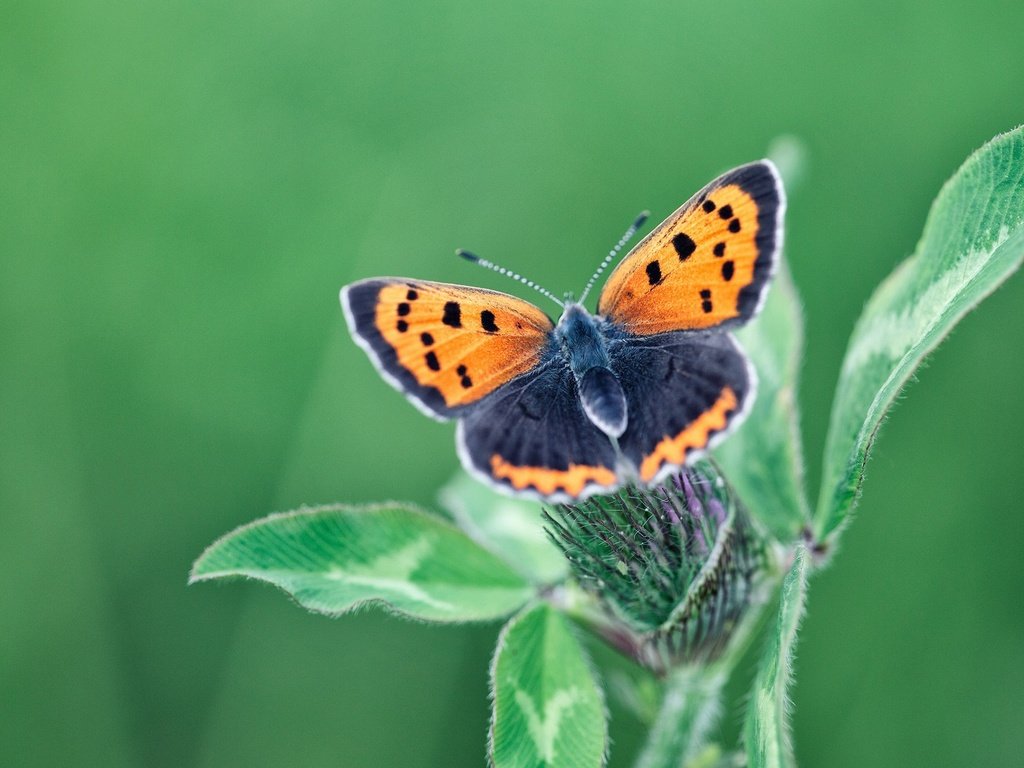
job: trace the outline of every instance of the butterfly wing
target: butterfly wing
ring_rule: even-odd
[[[384,378],[428,415],[442,420],[458,416],[465,408],[539,365],[553,326],[550,319],[532,304],[506,294],[470,287],[398,278],[375,278],[354,283],[342,289],[341,300],[351,334],[370,357]]]
[[[585,415],[572,371],[556,349],[549,347],[543,363],[534,370],[514,380],[465,413],[457,427],[457,442],[460,459],[469,472],[503,492],[529,496],[552,502],[571,502],[595,493],[609,492],[619,485],[615,451],[607,437]]]
[[[763,160],[734,169],[710,183],[649,234],[622,261],[611,274],[599,298],[598,312],[635,334],[646,335],[686,329],[690,330],[742,324],[756,313],[775,265],[782,238],[781,222],[786,202],[779,175],[771,161]]]
[[[609,350],[611,366],[626,396],[629,419],[626,430],[619,439],[620,450],[636,469],[639,480],[646,484],[656,483],[708,447],[741,421],[756,385],[755,375],[744,354],[730,334],[675,332],[651,336],[627,337],[613,342]]]

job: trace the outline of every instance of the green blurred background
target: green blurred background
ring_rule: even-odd
[[[0,26],[0,360],[0,516],[0,764],[7,766],[477,766],[483,763],[487,711],[486,668],[498,627],[430,628],[368,612],[336,621],[306,614],[270,588],[249,584],[185,588],[190,562],[219,534],[268,512],[311,502],[409,499],[428,504],[456,467],[451,426],[429,422],[382,382],[345,332],[336,291],[355,278],[393,274],[515,288],[452,257],[459,245],[516,268],[558,292],[578,288],[634,215],[648,207],[657,222],[717,172],[764,155],[779,135],[797,136],[807,150],[807,174],[791,198],[786,251],[805,302],[808,325],[802,391],[810,486],[816,488],[830,399],[848,334],[871,289],[913,248],[938,187],[975,147],[1024,120],[1024,4],[1014,0],[946,4],[875,2],[706,3],[242,2],[92,3],[12,0]],[[1020,762],[1024,700],[1024,526],[1020,513],[1024,280],[1016,277],[963,323],[910,389],[879,441],[858,514],[832,567],[813,582],[794,691],[796,755],[805,766],[1008,765]],[[612,766],[627,765],[640,733],[631,716],[614,706]],[[736,700],[723,719],[732,734],[742,714]]]

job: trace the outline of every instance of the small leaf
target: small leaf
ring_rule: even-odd
[[[792,676],[791,666],[798,628],[804,609],[809,558],[806,548],[802,545],[797,548],[793,565],[784,579],[781,592],[778,621],[774,633],[770,636],[766,654],[759,669],[745,723],[745,740],[749,768],[784,768],[794,766],[787,716],[788,701],[787,692]]]
[[[501,558],[523,576],[536,584],[550,584],[563,580],[567,572],[567,562],[545,533],[542,522],[541,505],[536,502],[502,496],[472,478],[466,472],[460,472],[440,491],[440,502],[452,515],[457,524],[477,542]]]
[[[321,613],[338,616],[368,602],[378,602],[399,613],[419,619],[448,622],[487,620],[504,617],[521,607],[534,592],[517,573],[452,526],[408,505],[391,504],[371,507],[323,506],[272,515],[229,533],[210,546],[194,564],[190,582],[240,575],[269,582],[291,594],[301,605]]]
[[[737,433],[725,441],[714,451],[726,477],[753,516],[764,524],[778,540],[788,542],[810,521],[810,512],[803,485],[803,462],[797,401],[797,380],[802,349],[803,325],[800,301],[787,267],[784,261],[780,266],[760,315],[737,335],[751,359],[758,375],[758,392],[751,411]]]
[[[607,747],[606,715],[602,695],[589,663],[566,618],[546,604],[538,604],[515,617],[504,628],[499,639],[491,672],[493,697],[492,721],[490,731],[490,756],[495,768],[596,768],[603,765]]]
[[[886,412],[919,363],[947,335],[957,322],[1019,267],[1024,255],[1024,127],[997,137],[973,154],[945,185],[932,206],[917,251],[878,287],[857,323],[846,354],[838,384],[825,451],[821,495],[816,513],[815,532],[820,540],[837,530],[856,503],[868,454]]]

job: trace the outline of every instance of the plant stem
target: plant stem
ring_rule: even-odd
[[[647,742],[636,761],[635,768],[681,768],[700,755],[710,731],[716,724],[721,711],[721,691],[736,665],[745,654],[763,621],[768,606],[775,603],[774,596],[781,583],[781,574],[774,574],[760,587],[758,598],[753,601],[747,614],[736,628],[724,653],[715,661],[680,666],[670,671],[665,679],[664,693],[660,709],[648,736]]]
[[[704,745],[708,733],[717,722],[720,712],[721,690],[729,676],[727,669],[715,665],[711,667],[687,666],[674,669],[666,679],[662,705],[644,748],[636,761],[635,768],[680,768],[696,756]]]

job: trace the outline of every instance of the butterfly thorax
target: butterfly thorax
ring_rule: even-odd
[[[627,412],[625,395],[619,382],[610,367],[610,362],[602,320],[592,315],[582,305],[570,303],[566,307],[553,334],[574,376],[583,409],[590,421],[610,437],[617,438],[625,431],[627,424]]]
[[[609,359],[606,343],[597,318],[589,313],[585,308],[578,304],[567,304],[554,332],[555,338],[559,345],[564,356],[578,379],[584,375],[591,368],[600,366],[608,367]]]

